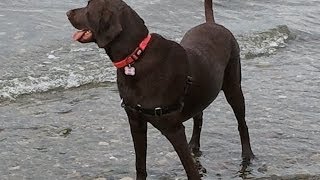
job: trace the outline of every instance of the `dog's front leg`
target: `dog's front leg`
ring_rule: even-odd
[[[180,159],[183,165],[188,177],[188,180],[200,180],[200,176],[197,168],[193,158],[192,157],[189,149],[188,144],[185,133],[185,129],[182,123],[174,127],[166,129],[161,131],[171,143],[172,144]]]
[[[135,153],[136,157],[136,179],[139,180],[145,180],[147,176],[146,167],[146,163],[147,143],[147,122],[141,119],[137,116],[133,116],[128,113],[128,115],[130,126],[132,136],[134,144]]]

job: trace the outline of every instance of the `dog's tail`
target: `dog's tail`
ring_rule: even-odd
[[[205,8],[205,14],[206,22],[213,23],[215,22],[213,12],[212,0],[205,0],[205,4],[204,2]]]

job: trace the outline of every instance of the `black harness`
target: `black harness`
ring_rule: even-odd
[[[193,81],[191,76],[187,76],[187,79],[184,91],[184,94],[178,103],[167,106],[160,106],[152,109],[144,108],[139,104],[138,104],[135,106],[126,105],[122,99],[121,103],[121,107],[128,109],[132,111],[136,111],[142,114],[159,117],[173,112],[177,111],[181,112],[184,106],[184,102],[185,96],[186,96]]]

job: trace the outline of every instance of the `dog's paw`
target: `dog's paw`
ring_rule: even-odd
[[[206,168],[203,167],[200,161],[199,157],[194,157],[195,164],[201,177],[204,177],[205,176],[207,172]]]
[[[244,157],[243,158],[241,163],[241,167],[239,171],[238,172],[240,177],[244,178],[251,174],[252,168],[250,166],[252,162],[252,161],[255,157],[252,153],[251,155]]]

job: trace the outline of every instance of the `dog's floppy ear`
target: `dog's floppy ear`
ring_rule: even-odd
[[[106,47],[117,35],[119,35],[122,30],[122,27],[118,16],[116,13],[106,10],[105,10],[101,12],[101,15],[98,28],[95,36],[96,42],[100,48]]]

